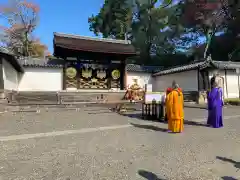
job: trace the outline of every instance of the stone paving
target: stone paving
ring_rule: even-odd
[[[0,179],[7,180],[13,180],[17,179],[22,180],[38,179],[49,180],[145,180],[194,180],[201,179],[205,180],[232,179],[240,179],[240,129],[240,108],[232,107],[228,107],[224,109],[224,128],[218,129],[207,128],[204,124],[205,118],[207,114],[205,110],[194,108],[185,108],[186,123],[184,133],[180,134],[170,134],[166,133],[167,125],[163,123],[139,120],[135,114],[124,116],[116,114],[103,107],[80,108],[78,109],[51,109],[47,110],[42,108],[40,112],[8,113],[0,114]]]

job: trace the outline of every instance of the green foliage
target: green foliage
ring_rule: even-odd
[[[234,105],[239,106],[240,106],[240,99],[238,98],[226,98],[228,99],[224,99],[224,104]]]
[[[193,57],[192,56],[188,57],[187,57],[185,53],[177,53],[173,54],[164,54],[158,55],[153,57],[152,60],[151,65],[162,66],[166,68],[168,68],[172,66],[179,66],[184,64],[188,64],[189,62],[193,61]]]
[[[129,30],[131,25],[132,17],[132,10],[130,5],[129,4],[128,0],[105,0],[105,2],[99,13],[96,15],[92,15],[88,20],[88,21],[90,25],[90,31],[92,31],[97,35],[102,34],[104,38],[111,37],[118,39],[125,39],[125,35]]]
[[[157,0],[138,0],[134,1],[126,0],[106,0],[98,15],[89,18],[90,30],[94,32],[97,35],[101,34],[105,37],[112,37],[118,39],[122,39],[127,38],[131,40],[136,49],[140,51],[140,58],[138,58],[139,63],[145,63],[150,61],[153,54],[161,54],[172,53],[174,50],[173,42],[171,40],[170,36],[173,36],[173,30],[169,26],[170,21],[175,26],[177,20],[172,17],[176,8],[170,6],[173,0],[164,0],[157,8],[156,6]]]
[[[165,0],[161,1],[157,0],[106,0],[98,15],[89,18],[90,30],[97,35],[103,35],[103,37],[110,37],[118,39],[122,39],[126,38],[130,39],[137,50],[140,51],[140,56],[128,60],[139,64],[153,64],[166,66],[183,64],[191,61],[195,58],[187,54],[194,54],[195,49],[199,44],[198,38],[204,36],[207,38],[207,45],[201,53],[204,55],[211,54],[214,59],[228,59],[229,55],[236,60],[240,48],[237,37],[240,32],[240,18],[238,9],[240,8],[240,1],[229,0],[217,1],[206,1],[198,0],[194,1],[188,0],[177,1],[178,3],[173,4],[172,0]],[[227,40],[221,45],[215,36],[215,33],[220,31],[226,34]],[[180,52],[186,52],[184,54]]]
[[[175,48],[173,39],[176,34],[176,29],[181,29],[176,24],[175,12],[176,10],[175,6],[167,6],[173,1],[168,1],[164,3],[160,4],[160,6],[156,7],[157,0],[153,1],[148,1],[142,4],[137,1],[134,6],[133,13],[134,14],[133,18],[132,29],[132,33],[131,31],[133,45],[140,50],[141,62],[145,64],[151,61],[154,55],[173,53],[176,49]]]
[[[194,32],[206,37],[206,43],[204,53],[203,53],[205,58],[208,54],[212,54],[213,59],[218,58],[223,59],[223,53],[224,55],[224,59],[228,59],[228,56],[230,56],[234,53],[235,49],[239,49],[239,43],[236,43],[237,36],[240,32],[240,25],[239,27],[240,19],[240,10],[239,12],[240,5],[240,1],[232,0],[213,1],[209,0],[205,1],[197,0],[194,1],[186,0],[180,5],[181,15],[181,24],[183,24],[185,28],[189,29]],[[227,40],[229,44],[225,44],[222,40],[223,45],[217,45],[215,36],[217,32],[224,32],[229,39]],[[220,48],[224,51],[219,50],[220,46],[225,46],[229,46],[226,48]],[[235,43],[234,47],[231,46]]]

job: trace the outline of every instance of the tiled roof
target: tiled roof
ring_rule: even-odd
[[[25,67],[39,67],[43,68],[47,67],[52,68],[61,68],[63,67],[63,63],[62,65],[61,61],[57,60],[56,61],[52,60],[37,58],[25,57],[26,58],[21,58],[17,60]]]
[[[143,66],[135,64],[128,64],[126,65],[126,69],[127,71],[136,72],[145,72],[154,73],[159,71],[164,68],[161,67],[159,66]]]
[[[119,40],[108,38],[99,38],[84,36],[70,34],[60,33],[55,32],[54,35],[57,36],[61,37],[70,38],[84,40],[96,41],[107,42],[113,43],[124,44],[131,44],[131,41],[127,40]]]
[[[22,66],[19,62],[14,55],[15,54],[13,54],[6,49],[1,48],[0,51],[0,56],[2,56],[15,68],[18,72],[22,72],[23,74],[24,70]]]
[[[10,55],[14,55],[6,48],[2,47],[0,47],[0,52],[3,53]]]
[[[236,62],[226,61],[214,61],[212,62],[214,66],[220,69],[230,69],[235,70],[236,68],[240,68],[240,62]]]
[[[221,61],[201,61],[199,62],[193,62],[193,63],[181,66],[173,67],[172,68],[161,71],[154,74],[152,75],[155,76],[159,76],[169,74],[185,71],[187,71],[197,69],[203,69],[209,67],[211,67],[221,69],[231,69],[235,70],[236,68],[240,68],[240,62]]]
[[[88,52],[102,53],[115,54],[123,54],[131,56],[135,56],[136,52],[134,46],[130,44],[132,43],[129,41],[122,40],[118,40],[103,38],[97,38],[87,37],[75,35],[66,34],[58,33],[54,33],[54,55],[59,57],[62,52],[62,49],[77,50],[75,51]]]
[[[197,69],[197,68],[205,65],[205,62],[195,62],[193,63],[181,66],[173,67],[171,67],[171,68],[160,71],[152,75],[154,76],[158,76],[168,74],[179,72],[186,71],[190,70]]]

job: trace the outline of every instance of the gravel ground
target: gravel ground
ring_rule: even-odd
[[[0,179],[7,180],[13,179],[26,180],[31,179],[54,180],[139,180],[143,179],[152,180],[194,180],[201,179],[205,180],[232,179],[240,179],[240,153],[240,124],[239,117],[240,113],[238,108],[225,108],[225,115],[224,128],[218,129],[209,128],[199,123],[205,121],[206,111],[198,109],[185,109],[186,120],[197,123],[185,124],[185,131],[181,134],[170,134],[166,133],[167,125],[162,123],[139,120],[138,118],[133,118],[112,113],[108,109],[99,107],[91,107],[78,110],[52,109],[47,112],[43,109],[38,113],[29,112],[21,113],[9,113],[1,114],[0,122]],[[87,130],[82,133],[76,133],[65,135],[34,138],[1,142],[2,136],[42,133],[56,131],[77,130],[83,129]],[[119,129],[104,130],[100,131],[96,129],[95,131],[88,132],[88,128],[123,125],[131,124],[131,126]]]

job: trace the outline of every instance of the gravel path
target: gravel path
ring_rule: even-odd
[[[240,171],[236,171],[240,168],[240,120],[235,116],[240,114],[239,109],[235,108],[226,108],[225,111],[226,120],[224,122],[224,128],[220,129],[214,129],[206,127],[198,122],[203,122],[206,115],[205,110],[193,109],[185,109],[186,119],[196,123],[185,125],[185,131],[181,134],[169,134],[165,132],[168,125],[162,123],[146,121],[116,114],[109,111],[106,108],[96,107],[82,109],[78,112],[75,110],[64,110],[35,113],[11,113],[1,114],[0,123],[0,137],[13,135],[34,134],[44,133],[56,131],[63,132],[70,130],[76,130],[83,133],[63,134],[54,136],[14,140],[0,142],[0,179],[6,180],[15,179],[25,180],[32,179],[55,180],[139,180],[143,179],[152,180],[195,180],[199,179],[208,180],[214,180],[232,178],[232,180],[236,179],[240,179]],[[108,129],[99,130],[99,127],[114,127]],[[123,128],[113,128],[115,127],[127,125]]]

